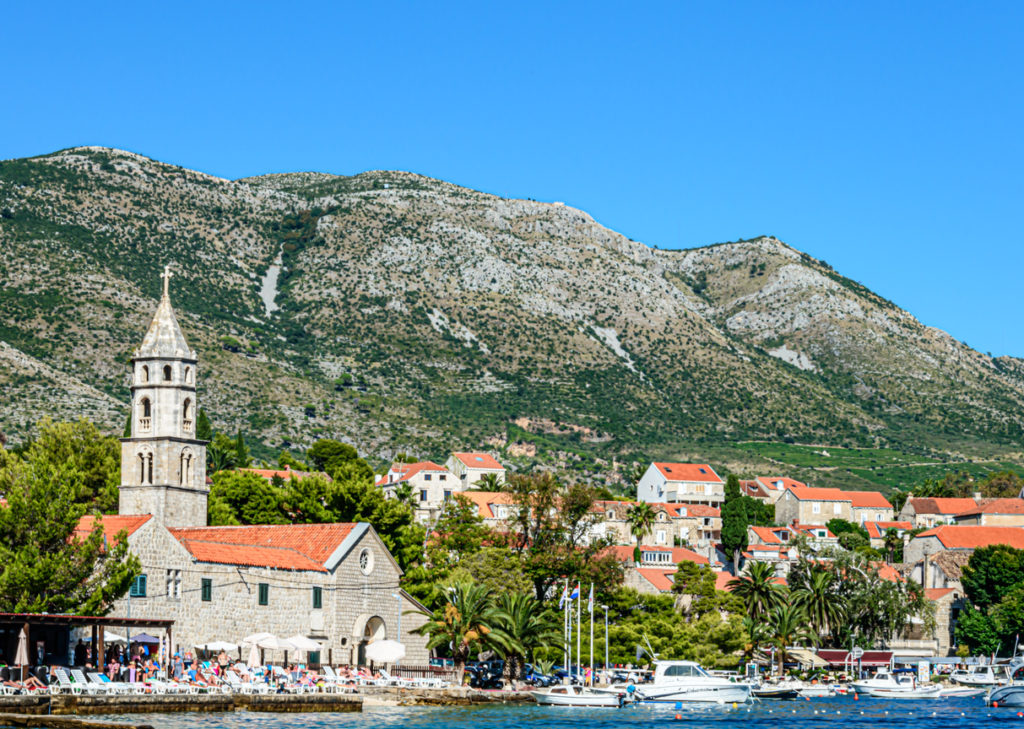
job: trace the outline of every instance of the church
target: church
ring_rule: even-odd
[[[358,523],[209,527],[207,521],[206,443],[196,438],[198,358],[188,345],[171,306],[169,291],[170,270],[164,269],[162,296],[152,323],[131,361],[131,436],[122,439],[119,515],[102,518],[106,535],[126,531],[130,551],[139,557],[143,568],[128,594],[114,605],[111,616],[174,619],[172,646],[181,651],[212,641],[239,643],[245,636],[264,631],[282,638],[302,635],[322,645],[322,654],[309,656],[310,663],[365,665],[364,647],[378,639],[398,640],[406,646],[405,665],[426,666],[429,658],[425,637],[410,632],[427,621],[427,610],[399,587],[402,571],[370,524]],[[280,654],[265,658],[280,661]]]

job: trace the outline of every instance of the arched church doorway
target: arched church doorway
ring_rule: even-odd
[[[357,643],[356,665],[367,665],[366,654],[366,646],[377,640],[382,640],[386,638],[386,624],[380,616],[361,615],[356,621],[354,633]]]

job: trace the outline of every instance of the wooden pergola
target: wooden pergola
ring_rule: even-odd
[[[172,646],[172,635],[173,619],[128,618],[105,616],[89,616],[37,613],[0,613],[0,627],[14,626],[30,635],[33,628],[40,630],[56,628],[91,628],[91,640],[96,652],[97,662],[102,665],[105,649],[105,628],[123,628],[129,631],[136,629],[153,629],[165,631],[168,647]]]

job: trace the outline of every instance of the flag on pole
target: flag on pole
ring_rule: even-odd
[[[591,583],[589,596],[588,603],[588,612],[593,613],[594,609],[594,588],[593,583]]]
[[[569,600],[577,600],[580,595],[580,585],[578,582],[569,596]]]
[[[567,582],[563,589],[562,595],[561,595],[559,603],[559,610],[563,607],[565,603],[568,598],[568,584]]]

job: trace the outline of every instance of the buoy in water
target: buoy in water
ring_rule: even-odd
[[[675,716],[676,721],[677,720],[681,720],[682,717],[681,714],[677,713]]]

